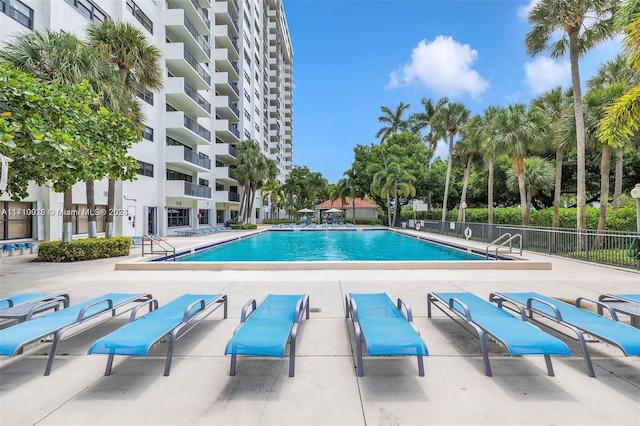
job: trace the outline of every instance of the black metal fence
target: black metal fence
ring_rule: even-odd
[[[561,228],[555,228],[474,223],[429,221],[425,220],[410,220],[405,225],[411,228],[416,228],[417,223],[421,231],[465,239],[468,235],[470,240],[489,244],[507,233],[512,235],[520,234],[522,238],[522,248],[526,250],[619,267],[640,270],[640,235],[635,233],[608,231],[602,232]]]

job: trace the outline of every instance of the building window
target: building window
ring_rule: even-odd
[[[193,178],[191,175],[187,175],[183,173],[179,172],[170,169],[166,169],[166,179],[169,180],[180,180],[188,182],[192,182]]]
[[[72,218],[73,234],[88,234],[88,210],[87,205],[76,204],[74,207],[74,213]],[[106,216],[107,206],[96,205],[95,209],[96,215],[96,228],[97,232],[104,232],[105,230]]]
[[[244,96],[246,100],[250,102],[251,100],[250,96],[246,90],[244,90]]]
[[[249,113],[245,108],[244,111],[243,109],[245,119],[250,120],[251,118],[250,114]]]
[[[22,238],[32,238],[32,220],[33,204],[28,202],[22,202],[4,201],[0,203],[0,240],[6,240]]]
[[[210,210],[206,209],[199,209],[198,212],[198,220],[200,225],[206,225],[210,224],[210,219],[209,221],[210,214]]]
[[[154,165],[150,163],[148,163],[138,160],[138,165],[137,174],[145,176],[152,177],[154,176]]]
[[[168,208],[167,213],[167,219],[168,227],[173,227],[190,226],[190,209],[176,208]]]
[[[252,82],[250,81],[250,77],[248,73],[245,70],[244,72],[244,77],[247,82],[248,83]]]
[[[29,29],[33,29],[34,10],[29,7],[23,3],[18,0],[0,0],[0,11],[4,13],[13,19]]]
[[[141,90],[137,88],[135,88],[135,92],[138,97],[149,104],[152,105],[154,104],[154,96],[152,92],[147,90]]]
[[[64,0],[69,4],[78,10],[83,16],[92,21],[103,22],[108,15],[105,13],[96,5],[90,0]]]
[[[251,139],[251,135],[249,131],[246,129],[244,129],[244,133],[245,139]]]
[[[153,23],[143,11],[139,7],[135,2],[131,0],[127,0],[127,8],[134,17],[153,35]]]
[[[147,126],[145,126],[142,135],[144,139],[154,142],[154,129]]]

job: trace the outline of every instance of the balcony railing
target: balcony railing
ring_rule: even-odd
[[[184,192],[185,196],[191,196],[203,198],[211,198],[211,187],[193,184],[193,183],[185,181],[184,184]]]
[[[206,155],[201,153],[195,152],[184,147],[184,160],[188,162],[210,170],[211,170],[211,159]]]
[[[239,88],[236,82],[232,81],[229,77],[228,80],[229,85],[232,87],[232,88],[236,94],[237,95],[239,96]]]
[[[239,111],[238,107],[234,105],[231,101],[228,101],[229,108],[234,112],[237,117],[240,117],[239,112]]]
[[[184,127],[185,127],[197,134],[211,143],[211,132],[199,124],[192,118],[185,114],[184,117]]]
[[[184,19],[184,24],[188,31],[192,36],[195,40],[197,44],[201,47],[209,58],[211,57],[211,48],[209,44],[198,32],[195,27],[191,22],[185,14]]]
[[[240,195],[237,193],[233,192],[229,192],[228,195],[228,201],[237,202],[241,201],[240,200]]]
[[[236,157],[237,157],[237,151],[235,147],[230,145],[229,146],[228,152],[231,156]]]
[[[207,101],[193,88],[185,81],[184,84],[184,93],[196,102],[200,106],[204,109],[209,113],[211,113],[211,104]]]
[[[231,123],[230,123],[228,127],[230,132],[232,132],[239,140],[240,136],[240,133],[238,128],[233,126]]]
[[[197,60],[193,56],[185,46],[184,51],[184,58],[195,71],[210,85],[211,83],[211,77]]]
[[[191,0],[191,2],[198,13],[205,23],[208,29],[212,28],[211,27],[211,23],[209,19],[208,20],[207,12],[203,9],[199,5],[197,0]]]

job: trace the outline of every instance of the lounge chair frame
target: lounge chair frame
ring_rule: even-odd
[[[216,298],[212,300],[207,304],[205,300],[201,298],[196,300],[187,306],[186,305],[181,323],[175,325],[173,329],[158,339],[150,343],[165,341],[167,336],[169,342],[165,364],[164,376],[169,376],[172,362],[172,358],[176,341],[185,335],[201,322],[223,306],[223,318],[227,319],[227,296],[223,294],[219,294]],[[129,323],[122,327],[135,323],[138,311],[149,304],[149,312],[160,309],[157,299],[151,299],[135,307],[131,312],[129,319]],[[113,361],[116,354],[109,353],[104,376],[111,376]],[[195,311],[193,309],[197,307]]]
[[[345,319],[351,317],[355,335],[356,357],[356,368],[358,377],[363,377],[364,373],[363,364],[362,340],[366,341],[366,336],[364,336],[360,322],[360,318],[356,301],[351,297],[351,293],[345,296]],[[402,299],[398,298],[397,301],[397,308],[414,331],[419,335],[420,335],[419,331],[413,322],[413,317],[411,308]],[[420,377],[425,376],[423,359],[423,355],[417,355],[418,373]],[[396,354],[389,354],[389,356],[393,356]]]
[[[599,295],[598,301],[604,304],[617,313],[621,313],[630,317],[630,324],[636,328],[640,328],[640,295],[608,294]],[[603,315],[603,307],[598,304],[598,314]]]
[[[450,298],[448,301],[441,298],[435,293],[427,293],[427,315],[430,319],[432,315],[431,305],[433,305],[449,317],[462,325],[466,323],[475,331],[475,335],[479,339],[485,370],[485,375],[491,377],[492,373],[486,340],[486,334],[492,337],[497,341],[502,342],[505,346],[509,347],[509,342],[505,341],[503,337],[491,333],[478,321],[474,320],[469,306],[457,298]],[[546,353],[541,353],[544,357],[548,375],[552,377],[555,375],[550,354]],[[520,319],[524,322],[529,322],[524,308],[519,308]],[[452,312],[459,318],[464,322],[457,321],[449,312]],[[448,312],[442,306],[448,307]],[[462,312],[458,309],[456,307],[461,308]],[[510,354],[512,349],[509,349]]]
[[[309,305],[309,295],[305,295],[296,304],[293,324],[289,333],[287,342],[290,346],[289,377],[295,377],[295,365],[296,339],[303,315],[307,319],[309,319],[310,310]],[[255,299],[251,299],[242,307],[240,323],[233,332],[234,336],[240,328],[244,326],[246,322],[255,311],[259,305]],[[231,355],[230,370],[230,376],[235,376],[237,359],[237,354],[233,353]],[[261,304],[265,301],[263,300]]]
[[[7,298],[0,299],[0,303],[5,302],[9,305],[7,308],[0,309],[0,318],[7,320],[17,320],[18,323],[30,320],[35,314],[50,310],[58,311],[62,307],[63,309],[69,306],[70,300],[69,294],[63,293],[55,293],[53,294],[47,294],[20,302],[17,295]]]
[[[624,346],[606,336],[587,327],[565,321],[558,307],[552,303],[537,297],[530,297],[525,304],[503,293],[491,293],[489,297],[491,301],[497,303],[498,307],[503,307],[505,301],[519,310],[525,309],[530,319],[534,319],[534,313],[565,327],[575,333],[580,345],[587,372],[590,377],[595,377],[595,373],[587,344],[587,341],[584,335],[586,333],[621,349],[626,356],[629,356]],[[575,300],[575,309],[580,309],[581,302],[586,301],[596,304],[599,308],[607,310],[611,316],[612,321],[617,322],[617,316],[615,312],[612,308],[601,302],[581,297]],[[553,315],[541,310],[536,305],[542,305],[552,309]],[[559,300],[558,303],[564,303]],[[628,326],[621,323],[621,325]]]
[[[38,341],[49,342],[46,338],[53,334],[52,344],[44,373],[45,376],[49,376],[51,372],[53,363],[60,341],[69,339],[87,330],[132,310],[135,307],[127,307],[130,303],[143,302],[152,299],[152,295],[148,293],[144,294],[130,294],[129,297],[115,305],[111,298],[106,297],[84,305],[80,303],[82,307],[74,321],[67,324],[56,329],[37,336],[31,336],[22,343],[16,346],[13,352],[10,356],[14,356],[23,352],[25,346]],[[9,328],[12,329],[39,321],[46,321],[47,315]],[[82,328],[71,334],[63,337],[67,331],[72,330],[82,325]],[[89,310],[100,305],[105,305],[101,309],[92,311],[88,313]],[[111,316],[100,319],[100,316],[111,311]],[[57,314],[55,312],[47,316]]]

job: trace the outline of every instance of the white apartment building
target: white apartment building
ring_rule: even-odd
[[[34,30],[65,30],[82,36],[90,23],[109,17],[115,21],[125,21],[136,25],[163,54],[164,90],[154,93],[138,93],[145,119],[141,140],[130,152],[139,162],[137,181],[117,183],[115,235],[142,235],[151,233],[169,237],[181,230],[218,224],[238,217],[243,186],[235,178],[236,146],[241,140],[252,139],[258,143],[266,156],[277,162],[281,184],[292,168],[292,48],[282,0],[0,0],[0,40],[7,42],[18,33]],[[0,217],[0,242],[19,239],[58,240],[62,234],[62,217],[54,212],[62,208],[63,196],[46,188],[31,185],[28,197],[18,202],[11,201],[7,194],[0,195],[0,211],[7,213]],[[74,219],[73,234],[79,237],[87,233],[85,185],[80,183],[73,187],[73,202],[78,214]],[[95,183],[95,203],[103,208],[107,203],[107,180]],[[266,201],[258,198],[251,222],[259,222],[270,213]],[[46,210],[46,215],[15,214],[30,209]],[[98,218],[98,231],[104,230],[104,218]]]

